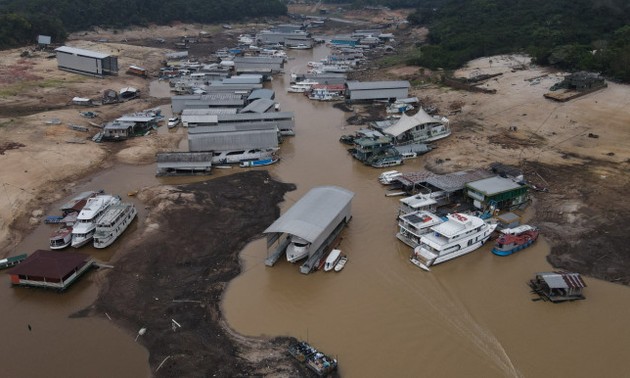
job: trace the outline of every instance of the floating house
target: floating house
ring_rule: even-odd
[[[272,266],[295,240],[299,240],[303,243],[302,248],[306,248],[307,252],[305,256],[307,260],[300,268],[301,273],[308,274],[320,260],[325,250],[330,247],[343,228],[349,221],[351,217],[351,203],[354,193],[343,188],[334,186],[323,186],[312,189],[263,232],[267,235],[267,248],[273,251],[266,261],[267,266]]]
[[[184,109],[200,109],[223,108],[241,108],[245,106],[246,98],[249,95],[250,91],[246,90],[241,93],[234,93],[237,91],[233,89],[222,91],[217,91],[215,87],[210,93],[203,94],[172,96],[171,99],[171,107],[173,114],[181,114]]]
[[[266,99],[258,99],[253,101],[242,109],[240,111],[241,114],[246,113],[255,113],[260,114],[272,111],[275,111],[275,105],[276,105],[275,101]]]
[[[245,124],[240,123],[236,124],[229,124],[214,126],[200,126],[188,129],[188,143],[190,152],[208,152],[233,151],[236,156],[245,150],[277,148],[279,131],[277,126],[272,123],[259,123]]]
[[[192,175],[205,175],[211,172],[213,152],[170,152],[166,153],[157,153],[157,169],[156,176]]]
[[[586,299],[583,294],[583,289],[587,286],[578,273],[559,271],[554,272],[547,272],[537,273],[534,279],[530,280],[529,285],[535,293],[539,295],[541,299],[550,301],[555,303],[560,302]]]
[[[528,186],[523,184],[518,183],[511,179],[498,176],[494,176],[470,182],[466,184],[466,195],[472,199],[474,207],[484,211],[489,209],[493,212],[499,210],[511,210],[523,207],[529,202],[528,193]]]
[[[74,282],[93,265],[94,261],[87,255],[74,252],[57,252],[45,250],[37,250],[18,265],[7,271],[12,285],[51,288],[51,289],[64,290]]]
[[[245,56],[241,57],[235,57],[233,61],[234,63],[234,69],[239,72],[244,69],[252,70],[265,69],[271,69],[273,73],[281,72],[284,66],[284,58],[280,57],[264,57],[258,56],[256,57]]]
[[[84,75],[102,77],[106,75],[118,75],[118,58],[115,56],[98,52],[82,49],[67,46],[63,46],[55,49],[59,69]]]
[[[394,144],[399,145],[421,142],[425,143],[435,141],[449,136],[451,132],[448,119],[443,117],[434,117],[426,113],[423,109],[419,109],[417,113],[412,116],[403,113],[398,121],[391,126],[380,129],[384,134],[392,136]]]
[[[257,113],[259,112],[243,112],[236,114],[224,114],[218,115],[218,125],[241,124],[274,124],[279,131],[280,135],[290,136],[294,134],[295,120],[295,116],[293,112],[274,112]],[[271,104],[266,101],[267,106]],[[260,105],[263,107],[264,103]]]
[[[372,81],[368,82],[348,81],[345,85],[346,91],[345,96],[347,100],[352,101],[393,100],[391,99],[407,98],[409,90],[410,84],[408,81]]]
[[[153,116],[130,115],[132,116],[124,116],[119,118],[114,121],[107,124],[103,127],[102,138],[104,140],[114,141],[123,140],[133,136],[143,135],[154,126],[157,126],[157,118]]]

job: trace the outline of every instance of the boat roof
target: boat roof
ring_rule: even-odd
[[[478,217],[466,214],[457,213],[447,214],[447,221],[436,226],[432,227],[432,230],[448,238],[450,238],[457,234],[466,229],[473,229],[483,224],[485,222]]]
[[[337,249],[333,249],[330,253],[326,259],[326,263],[330,263],[334,262],[338,258],[341,253],[341,250]]]
[[[436,118],[430,115],[420,108],[416,114],[412,116],[409,116],[404,113],[402,114],[400,119],[394,124],[384,129],[383,132],[396,137],[402,134],[407,131],[412,129],[417,126],[425,124],[441,124],[443,125],[447,123],[444,119]]]
[[[77,219],[91,219],[105,206],[114,199],[114,196],[108,195],[99,195],[88,200],[86,204],[78,215]]]
[[[285,213],[264,231],[265,234],[274,233],[285,233],[297,236],[311,243],[315,241],[331,222],[351,201],[354,196],[353,192],[337,186],[322,186],[313,188],[308,192]]]
[[[428,211],[424,210],[410,213],[400,216],[401,219],[405,220],[411,224],[416,225],[423,225],[424,227],[429,226],[435,225],[443,222],[442,218]]]
[[[98,221],[98,225],[108,225],[115,221],[120,214],[124,212],[128,208],[132,206],[131,204],[127,203],[119,203],[110,206]]]

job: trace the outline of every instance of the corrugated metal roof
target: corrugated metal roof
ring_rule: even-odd
[[[197,162],[202,163],[209,163],[213,156],[213,152],[169,152],[167,153],[157,153],[157,163],[174,163],[178,162],[189,163]]]
[[[231,132],[238,131],[274,130],[278,131],[277,125],[272,122],[263,122],[253,123],[245,122],[243,123],[231,123],[208,126],[203,126],[189,127],[188,134],[210,134]]]
[[[519,184],[510,179],[497,176],[495,176],[467,183],[466,186],[485,195],[486,196],[490,196],[509,191],[519,189],[523,186]]]
[[[189,149],[191,152],[210,151],[224,151],[237,150],[256,149],[277,148],[278,144],[278,140],[277,131],[273,130],[257,130],[255,131],[237,131],[218,133],[212,133],[190,134],[188,136]]]
[[[542,279],[543,279],[548,286],[553,289],[556,288],[581,288],[586,287],[586,284],[578,273],[560,272],[545,272],[536,274]]]
[[[89,256],[81,253],[71,252],[65,252],[61,253],[47,250],[37,250],[29,256],[23,262],[6,272],[11,275],[25,275],[33,277],[39,277],[60,279],[77,269],[85,265],[90,258]]]
[[[443,175],[437,175],[428,171],[423,171],[410,173],[406,173],[396,179],[398,181],[407,187],[411,187],[426,183],[430,184],[440,189],[448,192],[452,192],[463,189],[466,183],[493,176],[491,172],[481,169],[472,169],[474,170],[461,171]]]
[[[204,123],[205,124],[210,123],[214,124],[218,124],[218,117],[217,115],[213,115],[203,114],[195,115],[185,114],[187,115],[182,114],[181,119],[182,117],[182,122],[189,125],[192,124]]]
[[[116,119],[117,121],[122,122],[127,122],[138,123],[136,122],[144,123],[153,121],[157,117],[147,116],[123,116],[121,117]]]
[[[182,110],[182,117],[186,116],[199,115],[219,115],[236,114],[239,110],[235,108],[218,108],[196,109],[189,109],[191,108]]]
[[[384,89],[388,89],[409,88],[410,84],[409,81],[373,81],[365,82],[353,81],[349,81],[345,83],[349,90],[365,90]]]
[[[245,113],[231,114],[219,115],[219,123],[224,123],[246,121],[269,121],[294,120],[294,112],[272,112],[270,113]]]
[[[257,89],[254,89],[246,100],[250,101],[258,99],[266,99],[273,100],[275,97],[275,93],[272,89],[261,88]]]
[[[267,99],[257,99],[252,102],[240,111],[241,114],[246,113],[257,113],[259,114],[267,112],[269,109],[274,107],[275,103],[273,100]]]
[[[89,50],[83,49],[67,46],[63,46],[55,49],[55,51],[69,54],[85,56],[98,59],[103,59],[111,56],[110,54],[106,54]]]
[[[284,214],[265,230],[264,233],[286,233],[297,236],[311,243],[315,241],[318,237],[339,213],[354,198],[354,193],[341,187],[333,186],[323,186],[314,188],[307,193]]]
[[[262,57],[235,57],[233,60],[235,64],[241,63],[264,64],[275,65],[280,64],[281,66],[284,62],[284,58],[280,57]]]

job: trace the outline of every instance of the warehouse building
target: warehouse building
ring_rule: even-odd
[[[272,123],[257,123],[247,124],[240,123],[236,124],[232,124],[213,126],[201,126],[188,129],[188,143],[190,152],[208,152],[212,151],[216,153],[224,151],[242,151],[252,149],[266,149],[278,147],[278,128]]]
[[[63,46],[55,49],[59,69],[71,72],[92,76],[102,77],[106,75],[118,75],[118,58],[111,55],[67,46]]]
[[[293,112],[268,112],[266,113],[250,113],[224,114],[218,115],[218,121],[219,125],[243,123],[255,124],[260,123],[268,123],[276,125],[281,135],[294,135],[295,119]]]
[[[408,81],[373,81],[369,82],[349,81],[345,83],[345,96],[347,100],[352,101],[390,100],[403,98],[407,98],[409,90],[410,84]]]
[[[233,59],[234,65],[234,70],[238,72],[252,71],[261,70],[266,70],[271,69],[272,73],[276,73],[281,72],[284,66],[284,58],[280,57],[247,56],[239,57],[238,56]]]

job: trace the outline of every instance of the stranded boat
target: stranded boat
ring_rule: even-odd
[[[66,248],[71,245],[72,239],[72,235],[73,227],[65,225],[61,227],[52,234],[49,240],[49,245],[50,249],[54,250]]]
[[[74,224],[72,232],[72,241],[71,245],[76,248],[81,247],[92,239],[96,228],[96,223],[108,207],[114,204],[120,203],[120,197],[109,195],[99,195],[89,199],[86,204],[77,217],[77,222]]]
[[[495,229],[497,225],[493,223],[488,223],[478,217],[470,215],[457,213],[447,215],[447,221],[435,226],[431,227],[431,232],[422,236],[420,240],[420,245],[415,248],[411,258],[411,262],[421,268],[428,271],[430,266],[444,262],[471,252],[479,248],[489,239],[491,234]]]
[[[322,353],[306,342],[301,341],[294,344],[290,345],[288,350],[290,355],[291,355],[299,361],[304,363],[319,376],[326,376],[333,372],[337,367],[337,360],[330,357]]]
[[[536,241],[540,232],[538,228],[528,225],[522,225],[517,227],[501,230],[502,235],[497,240],[495,246],[492,250],[492,253],[499,256],[508,256],[515,252],[528,247]]]
[[[112,244],[126,229],[138,213],[134,205],[129,203],[120,203],[110,206],[102,216],[98,220],[93,238],[94,239],[93,244],[95,248],[104,248]]]
[[[384,185],[388,185],[392,183],[392,181],[396,179],[398,177],[402,176],[402,173],[396,170],[392,170],[381,173],[378,178],[379,182]]]

